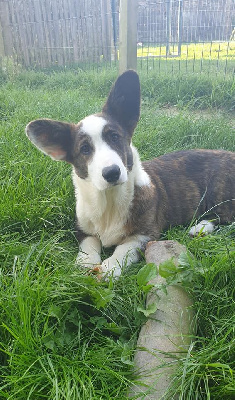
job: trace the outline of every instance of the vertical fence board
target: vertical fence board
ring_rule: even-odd
[[[9,3],[5,1],[1,1],[0,4],[1,9],[0,11],[0,15],[2,31],[2,36],[4,47],[4,52],[5,56],[13,56],[13,41],[11,27],[10,16]]]
[[[44,44],[44,33],[42,28],[41,17],[41,13],[40,0],[35,0],[34,2],[35,22],[33,25],[32,29],[33,41],[32,45],[34,46],[35,62],[39,65],[43,67],[45,66],[45,51],[43,50]]]
[[[1,20],[0,18],[0,59],[5,56],[5,50],[3,36],[3,32]]]
[[[56,49],[59,49],[60,45],[60,25],[59,6],[58,1],[52,0],[51,0],[51,4],[52,20],[51,24],[52,36],[51,35],[52,40],[51,45],[53,49],[54,56],[53,57],[53,64],[63,65],[63,59],[62,52],[58,50],[56,53]]]
[[[20,46],[22,51],[22,53],[24,56],[25,64],[30,66],[31,62],[31,49],[28,44],[28,39],[27,28],[28,24],[27,17],[27,2],[23,1],[21,1],[20,6],[20,12],[16,13],[17,17],[17,21],[19,29]],[[15,3],[15,7],[16,9],[16,5]]]
[[[111,13],[111,9],[107,6],[109,5],[110,7],[110,2],[106,0],[101,0],[101,13],[102,33],[103,53],[104,60],[107,61],[111,61],[111,47],[112,43],[111,38],[111,34],[110,25],[109,25],[107,16],[112,14]]]

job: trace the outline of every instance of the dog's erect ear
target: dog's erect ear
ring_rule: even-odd
[[[128,70],[119,76],[111,90],[106,103],[103,108],[103,112],[110,115],[122,126],[126,129],[129,134],[132,135],[135,128],[139,119],[140,109],[140,84],[138,74],[132,70]]]
[[[37,148],[55,160],[63,160],[69,162],[71,158],[72,130],[73,125],[68,123],[61,122],[47,119],[43,119],[39,120],[36,120],[29,123],[26,128],[26,133],[28,137]]]

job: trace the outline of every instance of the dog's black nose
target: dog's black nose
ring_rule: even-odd
[[[112,164],[114,165],[108,166],[110,167],[105,167],[102,172],[102,175],[105,180],[109,183],[113,183],[117,182],[119,178],[121,173],[120,169],[118,165]]]

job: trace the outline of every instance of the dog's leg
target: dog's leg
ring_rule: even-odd
[[[114,277],[118,277],[121,275],[122,267],[124,266],[126,267],[133,263],[138,261],[140,256],[139,251],[144,250],[145,246],[150,239],[148,236],[140,235],[134,235],[129,237],[121,244],[117,246],[112,256],[105,260],[103,262],[101,266],[102,274],[106,275],[107,274],[112,273]]]
[[[101,243],[99,239],[95,237],[91,236],[88,236],[80,243],[78,257],[77,255],[76,263],[88,268],[92,268],[96,265],[101,263],[101,259],[100,255],[101,251]]]
[[[213,222],[205,220],[202,220],[201,222],[193,226],[189,231],[189,235],[191,236],[195,236],[202,235],[202,236],[207,235],[213,232],[215,228],[215,224]]]

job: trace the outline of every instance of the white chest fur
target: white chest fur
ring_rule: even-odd
[[[125,235],[124,226],[127,220],[131,203],[134,195],[134,184],[133,179],[129,179],[124,184],[112,187],[106,190],[98,191],[92,183],[81,179],[73,171],[73,182],[75,187],[76,205],[76,212],[80,228],[86,233],[90,235],[94,235],[99,237],[103,245],[107,247],[119,244]]]
[[[142,187],[151,185],[149,177],[142,167],[137,150],[131,145],[133,156],[133,166],[132,171],[128,174],[128,178],[125,183],[100,191],[95,186],[90,180],[84,180],[78,177],[74,170],[72,176],[75,189],[76,205],[76,213],[80,227],[86,234],[98,236],[105,247],[119,244],[125,236],[124,228],[129,214],[132,201],[134,197],[134,186]]]

